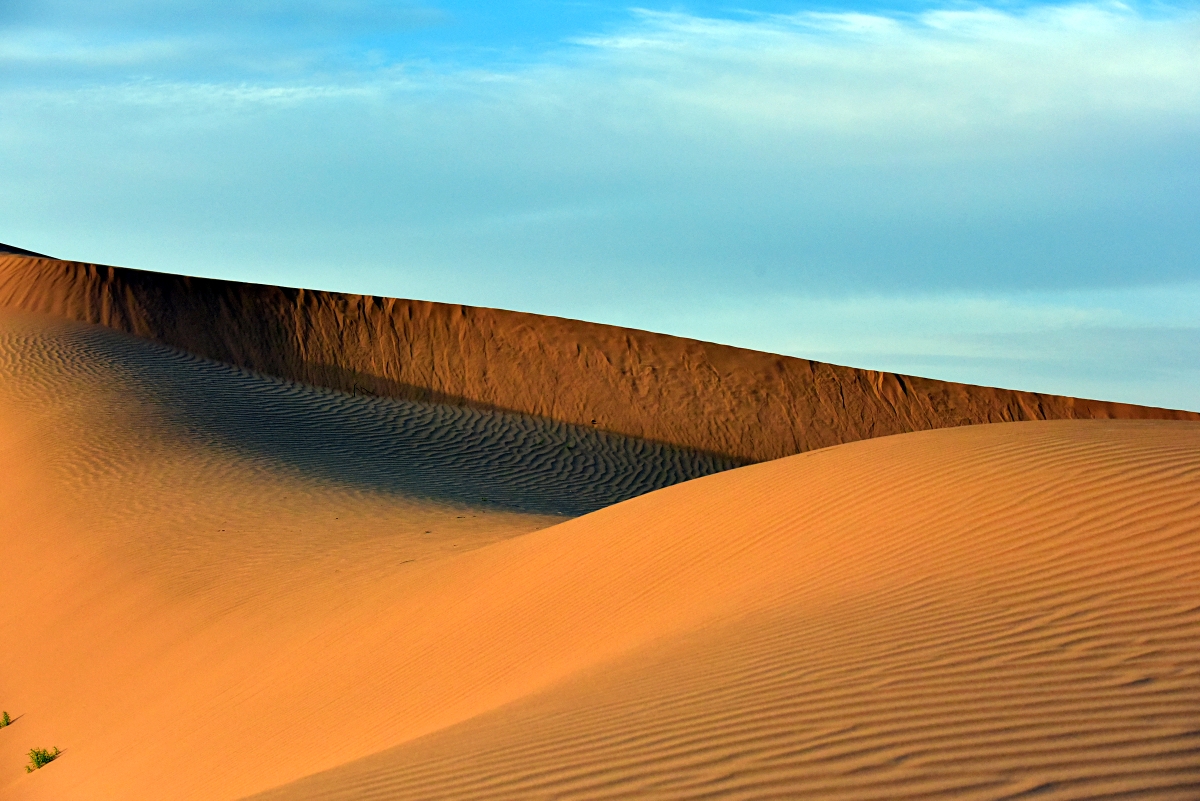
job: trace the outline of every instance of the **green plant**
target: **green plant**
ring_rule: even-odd
[[[0,715],[0,728],[6,727],[12,723],[12,721],[7,711],[3,711]]]
[[[58,748],[54,747],[52,751],[46,749],[36,748],[31,749],[29,753],[30,764],[26,766],[26,772],[31,773],[35,770],[41,768],[58,757],[61,751]]]

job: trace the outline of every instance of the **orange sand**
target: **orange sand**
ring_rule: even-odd
[[[111,332],[40,317],[0,313],[0,562],[2,573],[0,705],[17,719],[0,733],[0,797],[25,799],[421,798],[967,797],[974,798],[1120,796],[1195,799],[1200,790],[1200,423],[1171,421],[1032,422],[945,429],[862,441],[694,479],[568,521],[555,504],[615,479],[532,456],[507,473],[470,459],[536,424],[500,415],[466,426],[445,406],[415,416],[432,447],[384,455],[412,469],[390,485],[337,450],[375,425],[382,404],[217,368]],[[693,469],[686,456],[613,443],[606,452],[614,473]],[[239,441],[258,430],[251,416],[288,406],[287,449]],[[29,776],[20,769],[30,746],[62,747],[61,758]],[[482,486],[507,492],[502,503],[474,499]]]
[[[508,311],[191,278],[14,254],[0,257],[0,306],[40,312],[114,328],[217,360],[317,386],[486,409],[503,409],[719,455],[745,464],[872,437],[974,423],[1051,419],[1200,419],[1200,414],[968,385],[838,366],[633,330]]]

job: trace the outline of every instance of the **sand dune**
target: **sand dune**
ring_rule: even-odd
[[[48,321],[38,316],[1,312],[7,325],[5,367],[17,380],[41,384],[35,392],[51,393],[45,382],[77,380],[66,373],[106,369],[133,395],[195,441],[218,445],[250,458],[261,458],[353,487],[456,503],[547,514],[580,515],[665,486],[734,467],[733,461],[539,418],[453,406],[347,394],[262,376],[94,326]],[[73,389],[78,394],[109,392],[94,378],[90,387]],[[42,336],[49,324],[54,337]]]
[[[732,466],[711,457],[524,416],[337,393],[259,376],[95,326],[9,311],[0,312],[0,433],[5,491],[0,499],[0,560],[8,574],[0,641],[25,643],[0,670],[0,706],[14,713],[48,704],[66,715],[22,718],[13,730],[74,742],[71,757],[124,763],[126,750],[146,736],[133,721],[141,709],[156,709],[185,728],[218,713],[219,692],[200,703],[173,682],[194,674],[197,681],[238,682],[242,671],[261,667],[234,654],[270,660],[274,641],[227,614],[263,605],[282,617],[262,622],[289,647],[304,648],[348,622],[327,609],[349,604],[359,615],[377,593],[373,583],[420,572],[437,559],[545,526],[657,488]],[[0,738],[0,758],[12,766],[31,744]],[[169,651],[177,676],[146,655],[147,649]],[[73,789],[84,797],[105,797],[91,776]],[[143,789],[110,790],[112,798],[148,797]],[[314,670],[341,657],[330,653],[313,660]],[[207,666],[214,651],[231,662]]]
[[[1200,449],[1200,428],[1160,423],[1033,423],[933,432],[846,446],[696,481],[533,536],[544,546],[622,550],[629,562],[595,582],[596,604],[607,580],[640,587],[637,607],[623,610],[628,625],[657,625],[639,649],[511,705],[425,738],[259,796],[266,799],[508,798],[1194,798],[1200,793]]]
[[[936,797],[1198,797],[1200,781],[1200,424],[1174,421],[1062,421],[962,427],[873,439],[732,470],[706,457],[525,417],[315,390],[222,366],[101,329],[34,315],[0,314],[0,564],[5,565],[0,703],[17,721],[0,732],[0,796],[17,799],[446,798]],[[22,774],[23,752],[33,745],[63,747],[63,756],[35,774]],[[564,455],[561,437],[573,437],[587,457]],[[564,517],[628,498],[573,520]]]
[[[1169,424],[1053,423],[986,427],[895,437],[747,468],[665,491],[531,537],[553,549],[556,535],[606,551],[621,548],[631,562],[597,581],[596,590],[613,579],[641,586],[638,608],[625,610],[627,625],[658,619],[660,635],[624,657],[476,720],[262,796],[266,799],[417,798],[930,798],[1195,797],[1200,789],[1200,452],[1200,429]]]
[[[0,306],[35,311],[111,327],[212,359],[317,386],[478,408],[505,410],[715,454],[742,463],[761,461],[871,437],[973,423],[1050,419],[1200,419],[1200,414],[959,384],[850,368],[621,328],[499,310],[198,279],[15,254],[0,257]]]

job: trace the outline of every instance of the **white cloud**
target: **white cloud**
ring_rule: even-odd
[[[997,384],[1014,357],[1046,365],[1044,389],[1102,395],[1053,384],[1077,362],[1109,382],[1138,373],[1136,354],[1105,368],[1102,357],[1126,331],[1152,362],[1192,345],[1197,291],[1146,289],[1200,282],[1200,150],[1200,20],[1194,12],[1099,3],[1004,10],[975,7],[912,14],[810,13],[711,19],[675,13],[637,12],[624,26],[505,62],[442,62],[384,51],[222,37],[203,29],[179,40],[151,27],[119,41],[10,28],[0,44],[0,157],[3,240],[44,252],[157,269],[506,307],[588,318],[869,366],[968,378],[986,360]],[[1200,387],[1200,369],[1176,367],[1122,391],[1128,399],[1179,398],[1180,387]]]
[[[1032,7],[1014,13],[983,7],[888,16],[858,12],[756,15],[740,20],[702,18],[681,13],[637,11],[627,27],[606,35],[575,37],[574,44],[510,66],[457,68],[421,60],[423,78],[444,90],[450,77],[472,86],[493,80],[541,96],[577,91],[693,106],[746,122],[787,121],[793,125],[820,126],[831,119],[847,124],[935,114],[943,125],[952,118],[963,124],[995,125],[1040,112],[1058,119],[1072,110],[1197,112],[1200,102],[1200,17],[1185,10],[1150,18],[1120,3]],[[114,41],[56,29],[10,30],[0,45],[0,64],[77,61],[90,66],[143,64],[148,69],[170,70],[173,57],[198,70],[193,53],[217,46],[229,51],[239,46],[236,38],[217,38],[203,26],[164,33],[128,31]],[[375,46],[374,57],[322,63],[294,42],[254,39],[240,43],[256,50],[260,83],[270,84],[271,63],[286,84],[298,61],[318,74],[389,89],[415,87],[412,81],[397,83],[395,67],[412,61],[401,52],[385,53]],[[198,74],[197,83],[212,84],[212,76]],[[337,48],[325,47],[324,58],[333,58]]]
[[[843,137],[893,140],[902,135],[953,135],[1029,131],[1043,135],[1065,123],[1104,116],[1111,123],[1127,122],[1130,113],[1200,119],[1200,29],[1196,15],[1181,13],[1157,19],[1147,18],[1120,4],[1036,7],[1015,14],[981,7],[892,17],[859,13],[805,13],[740,21],[700,19],[680,14],[642,13],[637,28],[610,36],[581,39],[624,95],[637,92],[680,109],[693,108],[748,127],[766,125],[789,131],[829,131]],[[585,71],[593,66],[585,56],[574,67]]]

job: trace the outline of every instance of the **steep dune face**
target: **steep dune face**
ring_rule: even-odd
[[[223,399],[229,416],[256,414],[255,407],[305,403],[317,419],[333,404],[348,428],[377,426],[373,402],[234,372],[99,329],[28,315],[7,318],[0,342],[0,563],[6,567],[0,618],[0,705],[17,719],[0,733],[0,796],[21,800],[168,798],[434,798],[953,797],[1194,797],[1200,785],[1200,424],[1169,421],[1064,421],[961,427],[858,442],[678,483],[575,519],[467,504],[454,484],[430,498],[401,475],[394,485],[321,468],[346,438],[303,427],[283,457],[223,435],[200,410]],[[179,406],[172,370],[223,385],[194,406]],[[62,757],[32,775],[21,772],[25,750],[61,746]],[[467,435],[448,417],[431,419],[442,443]],[[583,489],[594,480],[581,471],[561,479]],[[438,460],[422,445],[411,458]]]
[[[977,423],[1051,419],[1200,419],[1200,414],[981,387],[855,369],[627,329],[498,310],[190,278],[13,254],[0,257],[0,305],[100,324],[206,357],[271,375],[344,391],[516,412],[718,455],[743,463],[767,460],[831,445],[897,433]]]

